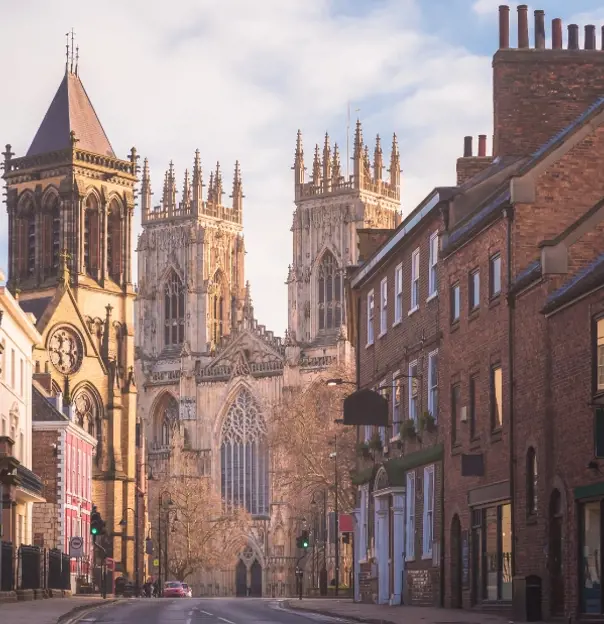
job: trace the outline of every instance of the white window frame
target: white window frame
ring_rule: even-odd
[[[367,295],[367,342],[366,346],[370,346],[374,344],[374,327],[375,305],[375,294],[372,288]]]
[[[424,467],[423,484],[423,497],[424,501],[423,508],[423,538],[422,559],[431,559],[432,557],[434,534],[434,513],[435,491],[435,467],[432,463],[432,465]],[[428,526],[430,530],[427,530]]]
[[[413,313],[419,309],[419,285],[420,263],[420,249],[418,248],[413,251],[411,259],[411,270],[410,307],[409,314]]]
[[[386,277],[381,280],[380,287],[380,331],[379,338],[385,335],[387,331],[387,321],[388,299],[388,281]]]
[[[429,301],[438,295],[438,276],[437,272],[438,254],[438,231],[436,231],[430,236],[429,243],[429,269],[428,292],[428,296],[427,301]]]
[[[428,358],[428,410],[437,423],[438,417],[438,349],[437,349],[429,353]],[[432,368],[432,362],[436,357],[436,379],[434,379]]]
[[[415,486],[416,482],[415,475],[415,471],[411,471],[406,473],[406,494],[405,517],[405,561],[415,561]]]
[[[403,388],[402,386],[403,378],[399,376],[401,372],[397,370],[393,373],[392,392],[392,428],[393,438],[399,436],[401,432],[402,419],[403,413],[402,414],[403,405],[402,396]],[[397,400],[397,389],[398,391],[398,403]]]
[[[409,363],[408,372],[408,418],[416,423],[419,415],[418,412],[418,400],[421,392],[420,381],[418,374],[418,361],[416,360]],[[415,398],[413,395],[414,383],[417,391]],[[413,370],[415,368],[415,374],[412,378]],[[415,407],[412,414],[412,404]]]
[[[450,323],[456,323],[460,321],[461,311],[461,291],[460,282],[456,282],[450,286],[451,297],[452,299],[450,314]],[[457,316],[453,316],[453,312],[455,307],[455,302],[457,298]]]
[[[395,299],[394,320],[393,327],[402,322],[403,310],[403,266],[401,262],[395,269],[394,284]]]

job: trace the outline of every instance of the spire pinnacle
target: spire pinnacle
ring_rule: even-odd
[[[66,73],[69,73],[77,75],[78,71],[79,51],[79,46],[75,46],[75,30],[72,28],[70,32],[66,33]]]
[[[236,211],[242,211],[242,200],[244,196],[243,194],[240,167],[239,161],[237,159],[235,166],[233,181],[233,186],[231,198],[232,198],[232,208]]]
[[[363,144],[363,138],[361,121],[357,118],[355,133],[354,142],[354,152],[355,156],[362,154]]]
[[[331,152],[329,135],[326,131],[325,136],[323,152],[323,182],[324,192],[328,192],[331,182]]]
[[[340,157],[338,144],[335,142],[333,150],[332,169],[331,173],[332,177],[332,185],[334,186],[340,183],[342,175]]]
[[[376,182],[380,182],[382,180],[383,166],[383,153],[381,145],[381,140],[379,134],[377,134],[374,152],[374,178]]]
[[[320,182],[321,174],[321,167],[320,152],[319,145],[316,143],[313,164],[312,181],[315,186],[319,186]]]
[[[302,134],[300,129],[298,129],[297,133],[296,148],[295,155],[296,161],[300,160],[301,162],[303,159],[304,154],[303,149]]]
[[[210,202],[214,202],[215,200],[214,183],[214,173],[215,172],[211,171],[210,174],[208,190],[208,194],[207,201]]]
[[[298,129],[297,134],[295,155],[294,164],[292,168],[294,170],[295,190],[295,195],[297,199],[300,195],[302,186],[304,185],[305,181],[304,153],[303,149],[302,134],[300,129]]]
[[[183,204],[187,205],[190,203],[191,195],[190,180],[189,175],[189,171],[187,168],[184,175],[183,190],[182,200]]]
[[[202,188],[203,190],[202,172],[200,160],[200,154],[199,149],[196,148],[194,160],[192,182],[192,196],[193,208],[196,214],[200,214],[202,210],[202,203],[203,199]]]
[[[222,184],[222,175],[220,169],[220,164],[218,160],[216,165],[215,184],[215,199],[217,204],[220,205],[222,204],[223,187]]]

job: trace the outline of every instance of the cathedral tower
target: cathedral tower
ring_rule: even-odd
[[[289,268],[288,279],[288,332],[291,338],[311,349],[334,346],[342,334],[341,328],[345,323],[344,276],[346,268],[358,262],[357,232],[362,229],[394,229],[400,222],[400,185],[401,181],[400,158],[396,135],[393,136],[390,159],[389,175],[384,177],[384,164],[380,136],[376,137],[372,168],[368,146],[364,144],[361,123],[357,120],[352,158],[353,172],[347,176],[343,170],[338,145],[330,146],[329,134],[325,135],[323,147],[315,146],[311,178],[307,181],[301,132],[298,131],[293,169],[296,206],[293,217],[293,261]]]
[[[117,158],[79,77],[72,49],[61,83],[25,156],[15,157],[9,144],[3,154],[9,228],[9,286],[25,311],[33,313],[44,342],[34,352],[36,371],[62,400],[63,412],[98,439],[97,455],[92,468],[94,488],[88,499],[72,483],[69,499],[74,521],[57,547],[66,548],[75,526],[85,527],[91,502],[97,505],[107,524],[106,552],[130,575],[134,575],[134,523],[119,525],[136,503],[136,391],[133,381],[134,352],[133,309],[135,295],[131,279],[133,192],[137,179],[137,156],[134,147],[127,159]],[[78,464],[78,455],[67,459],[75,473],[90,468]]]

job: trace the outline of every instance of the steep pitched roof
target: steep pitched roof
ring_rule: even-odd
[[[32,420],[38,422],[47,421],[45,422],[65,421],[70,420],[48,400],[36,386],[35,382],[32,386]]]
[[[114,152],[91,102],[79,77],[74,73],[66,72],[60,85],[26,155],[31,156],[65,149],[70,146],[70,132],[74,132],[80,149],[106,156],[115,156]]]

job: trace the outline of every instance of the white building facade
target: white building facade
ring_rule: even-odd
[[[0,286],[0,435],[9,437],[12,441],[12,454],[18,461],[15,500],[10,502],[5,501],[2,516],[4,530],[3,541],[11,541],[16,545],[32,543],[32,510],[34,502],[43,502],[39,480],[31,471],[32,465],[32,385],[33,363],[32,354],[34,346],[42,342],[42,338],[34,325],[35,319],[21,309],[18,302],[10,293],[5,286]]]

